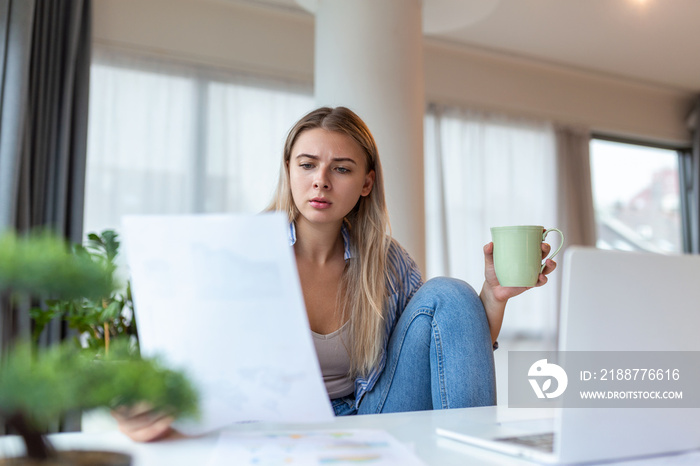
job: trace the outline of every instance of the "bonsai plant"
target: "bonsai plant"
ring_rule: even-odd
[[[190,416],[196,414],[197,399],[194,390],[183,374],[165,368],[155,360],[142,359],[132,355],[124,348],[113,350],[103,361],[95,361],[71,344],[58,345],[48,349],[35,350],[28,344],[21,344],[13,348],[0,371],[0,416],[23,437],[26,449],[26,456],[34,461],[50,461],[56,458],[69,459],[71,464],[96,464],[96,452],[57,452],[41,432],[43,427],[50,421],[67,410],[76,409],[90,409],[103,406],[114,408],[145,402],[161,411],[168,412],[175,416]],[[119,465],[129,463],[117,455]],[[84,463],[78,458],[88,455]],[[107,453],[108,458],[115,457],[113,453]]]
[[[54,450],[43,433],[46,422],[71,409],[89,409],[100,406],[116,407],[148,402],[157,409],[171,412],[174,416],[193,415],[196,410],[196,394],[183,374],[165,369],[157,361],[141,359],[130,351],[128,343],[117,345],[110,353],[95,362],[95,355],[84,352],[74,345],[65,343],[48,349],[39,349],[27,342],[21,342],[4,351],[0,371],[0,416],[21,435],[25,442],[27,457],[45,463],[63,454]],[[9,232],[0,237],[0,294],[11,299],[50,297],[63,300],[87,299],[98,300],[114,293],[113,262],[95,260],[90,255],[71,253],[63,241],[50,233],[44,232],[21,237]],[[93,458],[84,464],[97,464]],[[72,460],[67,464],[81,464]]]

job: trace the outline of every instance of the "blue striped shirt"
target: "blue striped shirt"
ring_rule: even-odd
[[[380,360],[377,366],[373,368],[366,377],[358,377],[355,381],[355,406],[357,407],[363,395],[374,387],[386,364],[386,355],[389,338],[400,316],[415,293],[423,283],[421,273],[416,264],[403,247],[399,243],[392,239],[389,248],[387,258],[387,266],[396,273],[388,276],[386,285],[389,291],[385,304],[385,336]],[[346,261],[353,257],[350,247],[350,234],[344,223],[341,229],[344,244],[344,257]],[[292,246],[296,241],[296,232],[294,223],[290,223],[290,229],[289,238]]]

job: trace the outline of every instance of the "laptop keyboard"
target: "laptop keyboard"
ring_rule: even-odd
[[[526,435],[514,437],[498,438],[497,441],[512,443],[527,446],[545,452],[553,452],[554,436],[553,431],[548,433]]]

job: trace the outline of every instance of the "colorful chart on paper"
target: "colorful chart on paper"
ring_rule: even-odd
[[[286,465],[374,466],[400,465],[404,466],[419,466],[424,464],[408,448],[386,432],[378,430],[340,430],[336,431],[292,431],[270,432],[225,432],[221,433],[216,447],[209,461],[208,466],[228,465],[232,464],[261,466]]]

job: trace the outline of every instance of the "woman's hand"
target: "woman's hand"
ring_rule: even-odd
[[[485,281],[481,291],[480,296],[485,308],[491,332],[492,342],[495,342],[501,327],[506,304],[509,299],[521,294],[532,287],[504,287],[499,284],[495,271],[493,256],[493,243],[491,242],[484,246],[485,264]],[[535,288],[546,284],[548,280],[547,275],[556,269],[557,263],[551,259],[547,259],[544,269],[539,275]],[[542,259],[546,258],[549,254],[551,250],[551,246],[547,243],[542,242]]]
[[[499,301],[506,301],[511,298],[521,294],[532,287],[502,287],[499,283],[495,271],[493,255],[493,243],[491,242],[484,246],[485,264],[485,286],[488,285],[493,291],[494,298]],[[538,280],[534,287],[538,287],[546,284],[548,280],[547,275],[551,273],[555,269],[557,265],[555,261],[548,259],[544,269],[538,276]],[[547,243],[542,242],[542,259],[546,258],[549,254],[551,250],[551,246]]]
[[[156,411],[149,405],[145,403],[141,403],[133,406],[128,407],[124,406],[112,411],[112,416],[117,420],[120,431],[135,441],[140,442],[148,442],[162,439],[176,433],[171,427],[174,418],[164,412]]]

